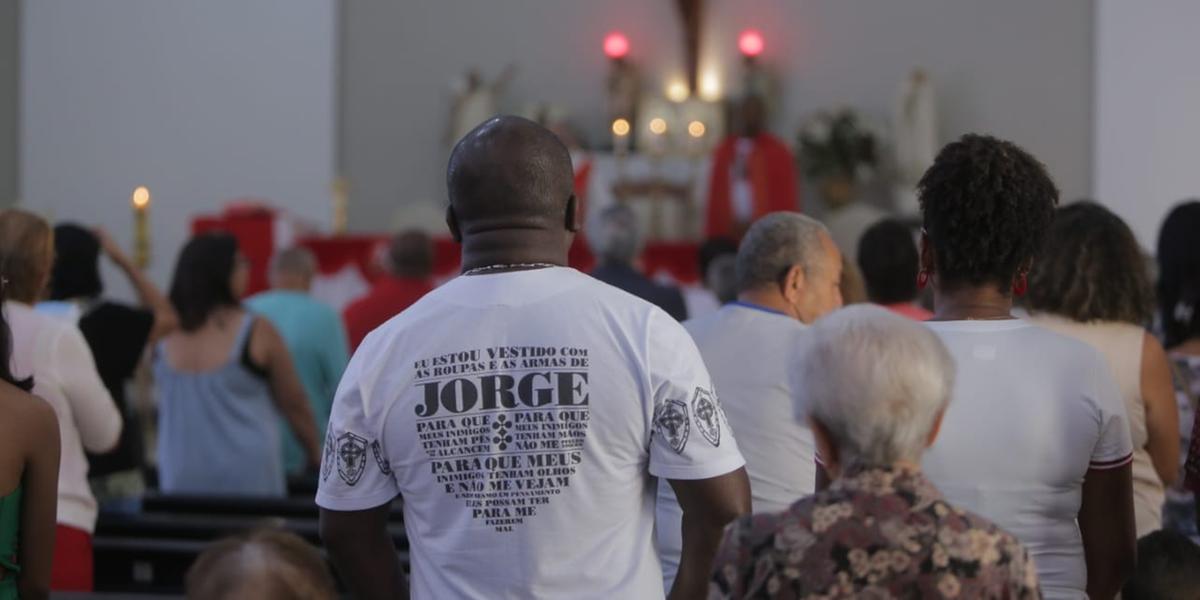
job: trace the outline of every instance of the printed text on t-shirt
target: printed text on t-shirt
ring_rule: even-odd
[[[588,349],[569,346],[503,346],[453,352],[414,361],[416,386],[421,389],[421,402],[415,407],[417,439],[431,460],[430,473],[447,494],[463,501],[473,517],[504,533],[536,516],[537,510],[568,486],[581,460],[589,422]]]

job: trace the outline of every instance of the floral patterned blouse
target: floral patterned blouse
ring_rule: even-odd
[[[746,516],[729,528],[717,557],[709,598],[759,599],[876,598],[976,598],[1041,599],[1035,567],[1026,550],[1011,536],[986,520],[949,505],[935,487],[915,469],[897,468],[851,468],[827,490],[799,501],[784,513]]]

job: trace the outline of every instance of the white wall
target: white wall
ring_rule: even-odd
[[[898,82],[914,65],[925,65],[939,90],[942,138],[949,140],[966,131],[986,131],[1020,142],[1048,164],[1067,198],[1091,192],[1093,4],[1090,0],[1012,0],[1005,2],[922,0],[891,2],[831,0],[708,0],[704,57],[731,81],[737,77],[736,34],[745,27],[759,27],[767,41],[766,59],[785,76],[783,111],[776,128],[790,139],[806,113],[838,103],[849,103],[882,120],[890,113]],[[415,202],[443,203],[446,150],[442,140],[450,102],[449,79],[476,65],[492,78],[511,62],[520,67],[503,107],[512,110],[529,101],[548,100],[570,108],[591,138],[601,140],[606,128],[603,116],[605,61],[599,46],[605,33],[618,28],[630,37],[633,57],[642,65],[648,84],[659,86],[683,72],[679,22],[671,0],[504,0],[445,0],[437,2],[347,2],[343,4],[340,163],[352,186],[351,225],[361,229],[384,229],[399,206]]]
[[[271,199],[300,215],[324,224],[329,220],[329,191],[335,159],[336,7],[331,0],[206,0],[202,2],[164,2],[160,0],[106,0],[102,2],[35,0],[23,4],[21,36],[21,196],[26,206],[51,218],[103,225],[121,239],[131,240],[130,192],[142,183],[153,191],[152,217],[154,241],[153,279],[165,286],[193,214],[218,210],[230,197],[255,196]],[[129,290],[109,271],[105,280],[119,292]]]
[[[1096,130],[1094,195],[1127,220],[1145,247],[1154,250],[1158,229],[1167,211],[1181,199],[1200,196],[1200,168],[1196,157],[1200,151],[1200,73],[1197,66],[1200,44],[1194,28],[1200,21],[1200,4],[1191,0],[1157,0],[1142,2],[1100,0],[1097,6],[1096,47]]]

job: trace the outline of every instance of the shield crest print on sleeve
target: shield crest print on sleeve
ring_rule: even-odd
[[[384,455],[379,440],[375,440],[371,442],[371,447],[374,458],[380,470],[384,475],[391,476],[392,472],[390,465],[390,461]]]
[[[348,485],[353,486],[359,481],[364,471],[366,463],[367,440],[353,433],[347,432],[338,437],[337,457],[338,475]]]
[[[327,480],[333,469],[336,459],[336,440],[331,430],[327,434],[324,445],[321,473],[322,480]]]
[[[676,453],[682,453],[686,446],[690,430],[687,405],[683,402],[678,400],[667,400],[658,406],[655,412],[654,421],[655,431],[664,438]]]
[[[719,447],[721,432],[720,427],[719,408],[715,401],[712,393],[702,388],[697,388],[692,403],[692,407],[698,429],[704,438],[714,446]]]

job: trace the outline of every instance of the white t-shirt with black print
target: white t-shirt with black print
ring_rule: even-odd
[[[567,267],[456,277],[369,335],[353,357],[337,392],[326,441],[317,503],[325,509],[347,511],[371,509],[403,496],[415,598],[663,598],[661,572],[654,544],[655,478],[704,479],[728,473],[744,465],[697,348],[683,328],[659,308]]]

